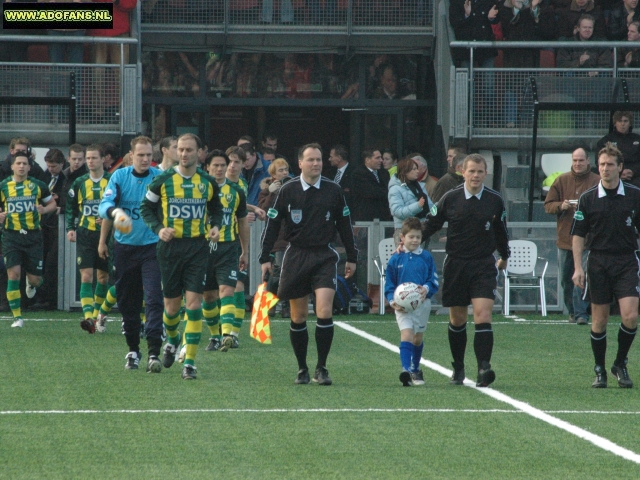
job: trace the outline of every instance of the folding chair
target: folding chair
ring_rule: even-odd
[[[504,288],[504,314],[508,316],[510,309],[510,289],[539,289],[540,303],[543,316],[547,316],[544,277],[549,263],[546,259],[537,256],[537,246],[533,241],[519,240],[513,240],[508,242],[512,254],[509,259],[507,268],[503,271],[505,279]],[[538,260],[543,260],[545,264],[541,274],[536,274],[536,268]],[[510,283],[513,279],[517,280],[515,284]]]
[[[379,314],[384,316],[385,310],[385,297],[384,293],[386,277],[386,267],[391,256],[395,253],[396,249],[395,243],[393,238],[389,238],[381,241],[378,247],[378,256],[374,259],[374,263],[379,272],[380,278],[379,305]]]

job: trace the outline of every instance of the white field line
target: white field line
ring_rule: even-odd
[[[525,414],[526,411],[510,409],[483,409],[421,408],[397,408],[393,409],[377,408],[319,408],[297,409],[293,408],[269,409],[230,409],[220,408],[218,409],[149,409],[91,410],[14,410],[0,411],[0,415],[52,415],[57,414],[61,415],[68,414],[163,414],[186,413],[401,413],[478,413],[482,414],[491,413]],[[563,410],[559,411],[545,411],[545,413],[566,414],[632,415],[640,415],[640,411],[592,411]]]
[[[557,418],[524,402],[517,400],[491,388],[479,388],[475,386],[475,382],[465,378],[464,385],[474,389],[499,401],[512,406],[517,409],[549,424],[566,431],[578,437],[588,441],[596,446],[635,463],[640,465],[640,455],[630,450],[624,448],[614,443],[607,439],[591,433],[566,421]],[[395,353],[399,354],[399,348],[396,346],[380,338],[358,329],[343,322],[333,322],[338,326],[350,332],[362,337]],[[431,369],[448,377],[452,375],[452,371],[428,360],[422,359],[420,363]]]

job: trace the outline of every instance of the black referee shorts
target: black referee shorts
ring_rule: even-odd
[[[594,304],[603,305],[611,303],[615,299],[639,296],[639,276],[640,264],[638,258],[638,252],[627,254],[608,254],[594,251],[590,251],[587,260],[585,298]]]
[[[448,256],[444,260],[443,275],[442,303],[444,307],[468,306],[473,298],[484,298],[495,300],[498,271],[496,265],[496,260],[493,255],[480,259],[465,259]]]
[[[332,248],[327,246],[308,248],[295,247],[290,245],[287,249],[284,256],[277,296],[282,300],[298,299],[304,297],[319,288],[330,288],[335,290],[336,286],[337,266],[339,259],[338,253]]]

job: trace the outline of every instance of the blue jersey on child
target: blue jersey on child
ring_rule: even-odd
[[[428,291],[427,298],[431,298],[439,290],[439,283],[435,263],[432,256],[428,251],[419,248],[412,252],[395,253],[390,259],[387,266],[385,285],[385,296],[389,302],[393,301],[394,293],[398,285],[409,282],[424,286]]]

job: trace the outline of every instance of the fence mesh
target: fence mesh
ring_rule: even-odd
[[[68,97],[71,92],[70,82],[71,74],[75,73],[75,84],[77,102],[76,117],[79,131],[87,130],[89,125],[97,125],[101,131],[119,130],[120,100],[120,71],[118,65],[103,65],[99,66],[83,64],[52,65],[0,64],[0,95],[22,97]],[[24,131],[24,124],[38,124],[61,125],[66,131],[69,121],[69,109],[64,106],[1,105],[0,123],[5,131]]]
[[[223,24],[228,21],[229,26],[256,26],[267,27],[271,25],[304,26],[308,25],[338,27],[347,27],[350,16],[353,27],[373,27],[379,31],[389,27],[423,27],[432,25],[434,0],[353,0],[350,6],[348,0],[209,0],[146,0],[143,5],[142,14],[142,23],[148,25],[173,25],[177,24],[206,26]]]

